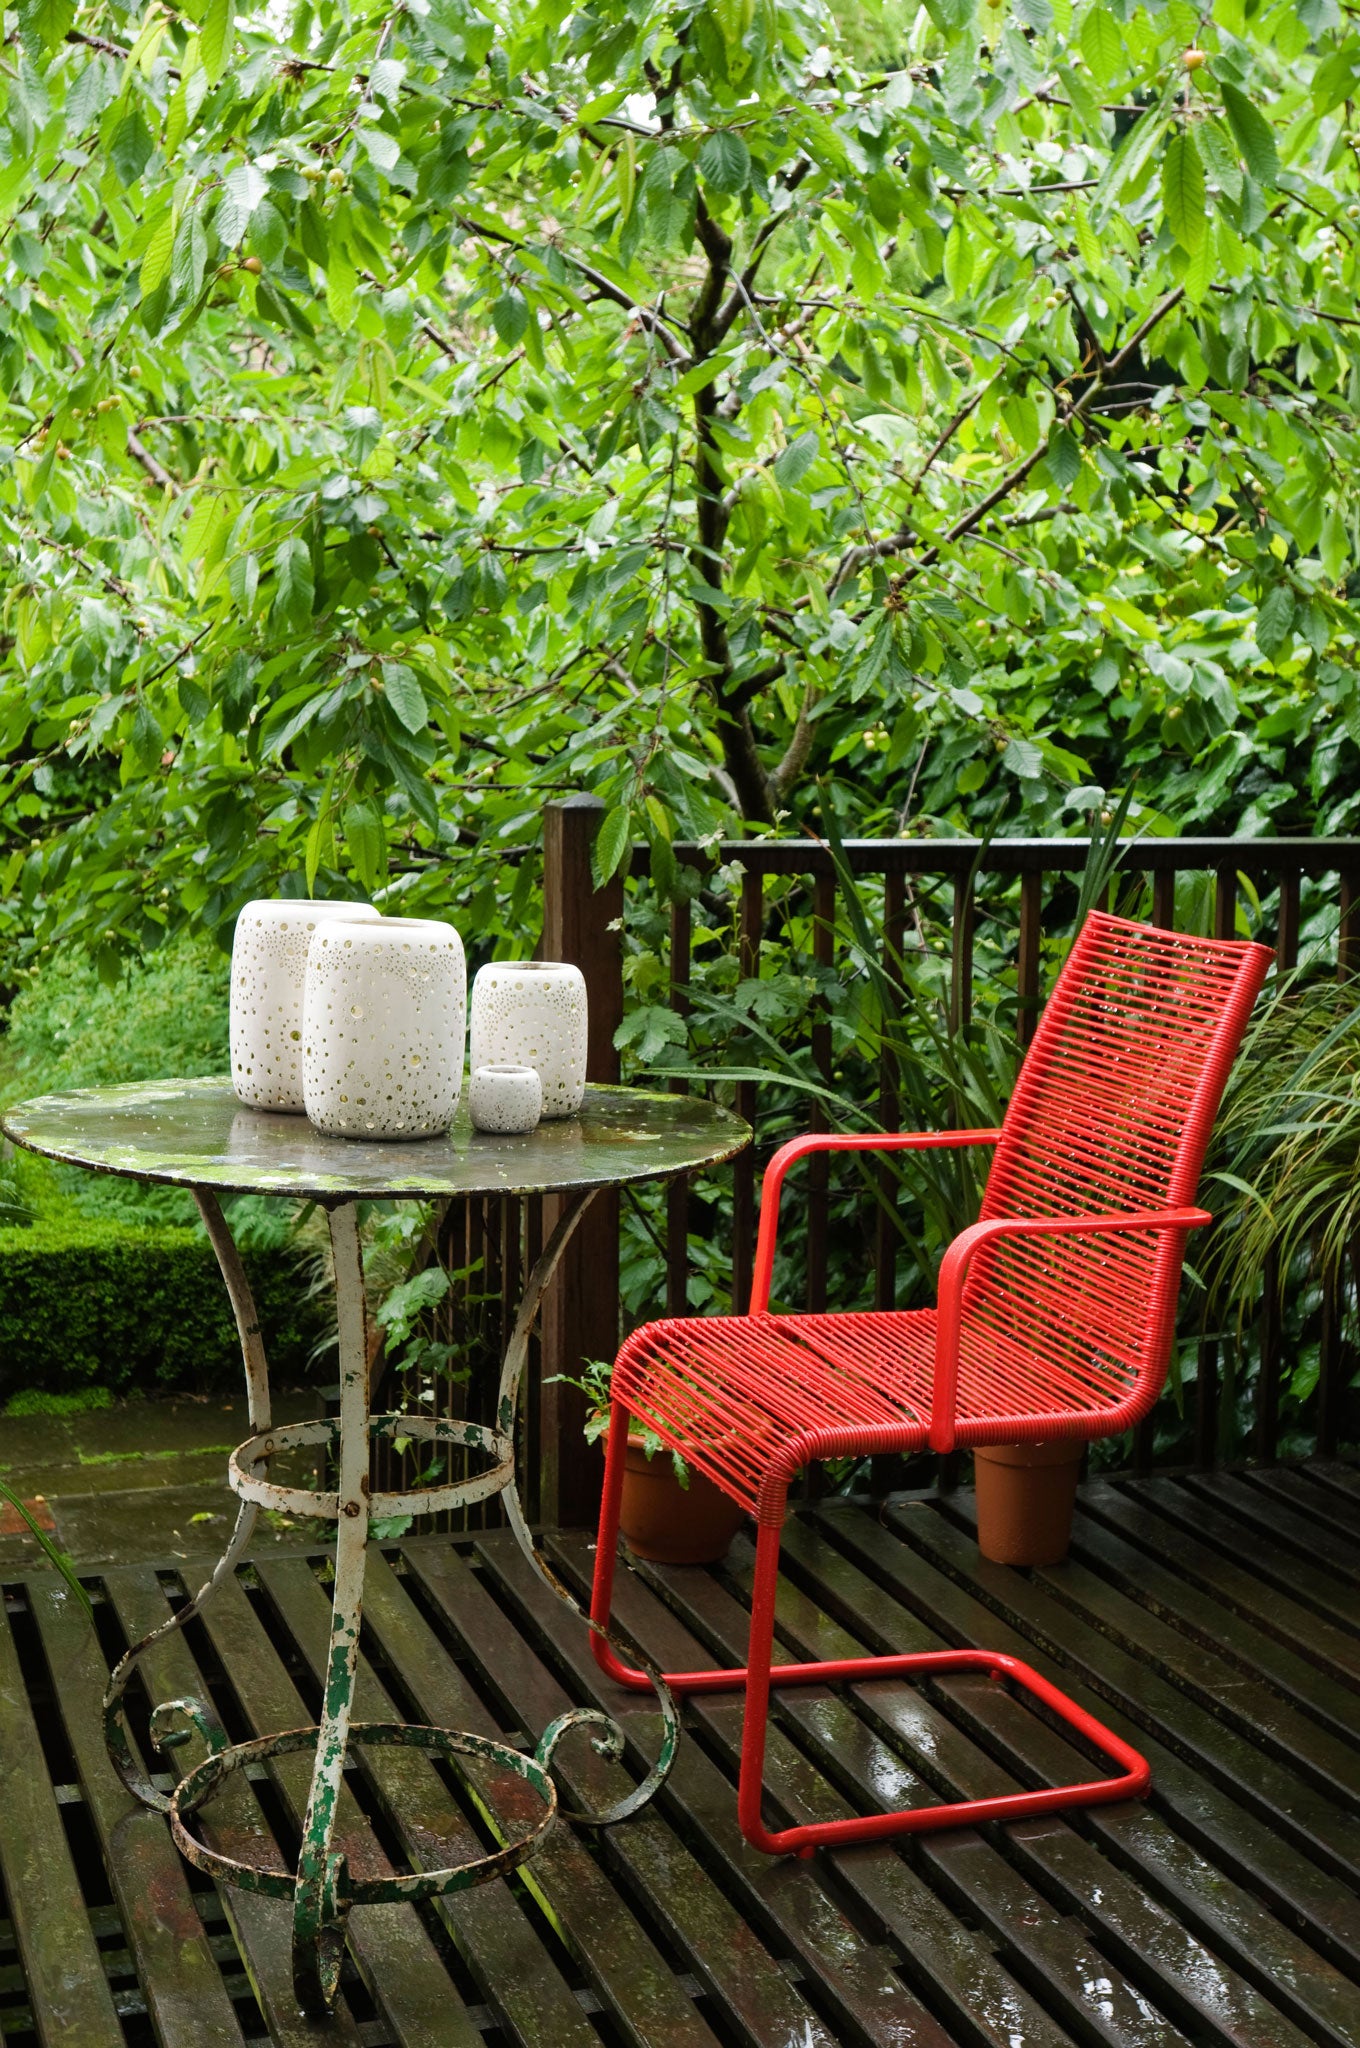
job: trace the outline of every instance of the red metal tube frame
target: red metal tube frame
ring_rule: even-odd
[[[677,1694],[746,1689],[738,1802],[738,1820],[746,1840],[766,1853],[809,1855],[820,1845],[845,1846],[907,1833],[1012,1819],[1141,1796],[1150,1781],[1150,1765],[1135,1751],[1024,1662],[1004,1653],[966,1648],[776,1665],[771,1662],[782,1515],[759,1522],[748,1663],[744,1666],[664,1674],[666,1684]],[[952,1672],[979,1672],[1018,1684],[1119,1767],[1119,1775],[971,1801],[954,1802],[771,1830],[764,1825],[761,1805],[770,1689],[795,1684],[942,1676]],[[591,1611],[593,1653],[603,1673],[633,1691],[652,1689],[647,1672],[624,1664],[600,1631],[609,1625],[617,1554],[619,1515],[629,1419],[623,1404],[615,1404],[611,1416]]]
[[[746,1690],[737,1816],[745,1839],[766,1853],[808,1855],[822,1845],[846,1846],[908,1833],[1021,1818],[1142,1796],[1152,1775],[1146,1760],[1027,1664],[1004,1653],[968,1648],[774,1665],[772,1656],[779,1549],[785,1497],[794,1469],[809,1460],[851,1450],[906,1449],[911,1429],[870,1434],[854,1429],[804,1432],[787,1443],[761,1485],[748,1661],[745,1666],[663,1674],[675,1694]],[[795,1684],[932,1677],[975,1671],[1020,1686],[1118,1767],[1116,1775],[978,1800],[947,1803],[772,1830],[763,1823],[763,1777],[770,1689]],[[1131,1230],[1187,1230],[1210,1222],[1209,1213],[1191,1205],[1160,1210],[1041,1218],[997,1218],[971,1225],[955,1239],[941,1265],[930,1442],[937,1451],[952,1449],[956,1439],[956,1410],[963,1294],[969,1264],[981,1247],[1007,1235],[1098,1235]],[[995,1143],[998,1131],[979,1130],[930,1134],[808,1134],[781,1147],[765,1172],[750,1313],[767,1313],[782,1183],[791,1164],[814,1151],[907,1150]],[[610,1624],[629,1413],[618,1401],[612,1407],[591,1613],[601,1630]],[[598,1629],[591,1634],[596,1663],[614,1681],[637,1691],[652,1688],[648,1672],[624,1664]]]
[[[750,1315],[767,1313],[778,1220],[779,1199],[785,1175],[792,1165],[809,1154],[827,1151],[888,1151],[960,1148],[997,1142],[1001,1135],[999,1128],[941,1132],[848,1134],[834,1133],[807,1133],[789,1141],[772,1156],[763,1177],[759,1225],[749,1308]]]
[[[994,1239],[1017,1236],[1103,1235],[1136,1230],[1186,1230],[1210,1224],[1211,1213],[1194,1206],[1179,1206],[1158,1211],[1136,1211],[1054,1217],[994,1218],[969,1225],[953,1240],[942,1259],[937,1294],[936,1358],[929,1440],[932,1450],[943,1454],[956,1448],[957,1387],[961,1345],[963,1289],[968,1267],[976,1252]],[[1070,1434],[1072,1415],[1028,1417],[1023,1440],[1043,1440],[1044,1434]],[[1086,1436],[1116,1433],[1125,1426],[1124,1403],[1097,1416],[1082,1416]]]

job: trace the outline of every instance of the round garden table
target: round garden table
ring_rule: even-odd
[[[579,1613],[579,1605],[538,1554],[523,1513],[514,1476],[518,1389],[542,1295],[586,1206],[599,1190],[714,1165],[741,1151],[751,1134],[742,1119],[700,1098],[592,1085],[578,1116],[544,1123],[525,1137],[476,1133],[462,1106],[448,1135],[405,1143],[356,1141],[322,1135],[300,1117],[243,1108],[225,1079],[134,1084],[43,1096],[7,1110],[0,1125],[13,1142],[62,1162],[192,1190],[223,1275],[238,1328],[246,1374],[252,1435],[230,1456],[229,1477],[240,1503],[231,1541],[207,1582],[163,1627],[130,1648],[113,1671],[104,1705],[106,1740],[119,1775],[141,1802],[165,1812],[182,1853],[216,1879],[293,1902],[293,1980],[305,2011],[328,2011],[338,1983],[347,1913],[352,1906],[439,1897],[506,1874],[525,1862],[560,1812],[551,1759],[568,1727],[595,1723],[599,1748],[620,1754],[621,1731],[598,1709],[577,1709],[546,1729],[532,1755],[469,1733],[408,1724],[351,1722],[369,1518],[433,1513],[500,1496],[517,1539],[536,1570]],[[559,1219],[529,1275],[501,1368],[494,1425],[370,1410],[365,1298],[356,1206],[360,1201],[551,1193],[565,1197]],[[161,1749],[183,1744],[196,1727],[210,1753],[166,1795],[155,1787],[132,1749],[122,1699],[136,1660],[156,1638],[187,1623],[243,1555],[260,1506],[336,1522],[335,1586],[321,1724],[230,1745],[209,1702],[191,1698],[161,1702],[151,1713],[151,1741]],[[412,1745],[438,1756],[483,1756],[523,1777],[542,1797],[543,1812],[532,1827],[496,1852],[452,1868],[363,1881],[330,1846],[349,1739],[368,1745]],[[266,1353],[247,1277],[217,1197],[230,1191],[312,1199],[328,1211],[336,1283],[340,1375],[337,1417],[271,1427]],[[190,1826],[191,1818],[229,1774],[273,1756],[315,1748],[315,1762],[296,1875],[248,1865],[209,1849]],[[436,1446],[463,1446],[487,1462],[469,1478],[400,1493],[370,1491],[370,1443],[400,1434]],[[606,1826],[637,1811],[662,1783],[673,1758],[678,1726],[670,1696],[655,1673],[664,1722],[662,1753],[644,1781],[607,1812],[567,1814],[582,1824]],[[303,1447],[329,1452],[337,1484],[330,1492],[271,1482],[270,1458]]]

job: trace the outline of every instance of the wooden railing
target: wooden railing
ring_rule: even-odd
[[[948,1023],[967,1031],[975,1009],[974,955],[985,927],[989,999],[999,957],[1015,1039],[1027,1045],[1042,1007],[1045,923],[1069,926],[1089,848],[1085,840],[934,840],[848,841],[837,855],[817,841],[769,840],[673,849],[678,859],[711,875],[720,867],[741,871],[732,940],[744,979],[760,976],[775,899],[785,917],[797,895],[815,966],[834,970],[844,941],[843,892],[848,876],[872,893],[886,973],[899,976],[908,921],[926,904],[948,950]],[[1246,909],[1252,934],[1274,945],[1281,968],[1294,967],[1306,925],[1325,933],[1339,976],[1360,968],[1360,840],[1185,838],[1130,841],[1113,887],[1121,907],[1169,929],[1177,923],[1177,883],[1197,876],[1197,928],[1232,937]],[[527,1391],[532,1511],[547,1525],[590,1525],[598,1502],[600,1461],[583,1439],[584,1399],[556,1375],[578,1373],[583,1360],[612,1356],[619,1338],[619,1204],[602,1197],[573,1244],[547,1300],[536,1367]],[[573,960],[587,976],[591,1018],[588,1078],[605,1083],[620,1077],[613,1033],[624,1013],[624,923],[650,869],[648,849],[635,850],[629,876],[594,889],[589,852],[603,810],[591,799],[549,805],[545,818],[543,957]],[[521,1273],[552,1225],[552,1197],[518,1203],[505,1199],[451,1205],[442,1222],[438,1253],[449,1268],[473,1268],[474,1325],[489,1364]],[[759,1175],[776,1136],[787,1135],[789,1097],[783,1094],[783,1131],[772,1134],[762,1100],[778,1093],[774,1076],[770,1090],[745,1079],[735,1084],[735,1107],[755,1128],[755,1145],[731,1166],[731,1300],[743,1307],[751,1284]],[[1255,1408],[1247,1451],[1262,1463],[1277,1457],[1287,1360],[1277,1293],[1268,1287],[1258,1326]],[[1339,1297],[1324,1298],[1317,1321],[1321,1359],[1308,1448],[1328,1455],[1337,1447],[1351,1363]],[[665,1311],[687,1312],[693,1191],[682,1176],[650,1210],[649,1225],[663,1245]],[[1208,1337],[1199,1343],[1193,1388],[1190,1457],[1206,1469],[1220,1461],[1224,1438],[1218,1346]],[[831,1193],[824,1161],[812,1161],[805,1196],[807,1306],[827,1305]],[[876,1202],[871,1288],[878,1307],[896,1302],[901,1242],[886,1178]],[[686,1014],[694,994],[692,905],[680,900],[669,905],[669,1001]],[[870,1108],[880,1126],[894,1128],[897,1105],[892,1057],[883,1058]],[[813,1068],[829,1081],[833,1072],[831,1020],[815,1013],[808,1033]],[[1137,1470],[1152,1466],[1158,1422],[1156,1415],[1138,1431],[1129,1456]],[[475,1414],[490,1373],[478,1370],[448,1405]],[[466,1301],[450,1300],[450,1319],[467,1329]],[[820,1121],[809,1108],[803,1128]]]
[[[677,859],[708,871],[735,865],[741,871],[735,935],[743,978],[759,976],[772,887],[805,891],[815,964],[835,968],[838,948],[838,900],[845,874],[881,885],[883,961],[889,974],[899,973],[908,916],[922,890],[928,890],[950,933],[950,1025],[966,1030],[974,1010],[974,958],[979,900],[984,899],[993,926],[1001,912],[1013,915],[1014,1028],[1021,1047],[1028,1043],[1041,1010],[1043,937],[1049,904],[1066,887],[1066,915],[1088,858],[1087,840],[956,840],[847,841],[838,851],[809,840],[733,842],[707,847],[675,846]],[[1213,935],[1232,937],[1248,904],[1252,935],[1274,945],[1282,970],[1298,963],[1303,916],[1330,932],[1339,976],[1360,967],[1360,841],[1181,837],[1130,840],[1113,886],[1124,906],[1165,928],[1175,928],[1178,877],[1201,877]],[[762,1142],[761,1086],[739,1080],[734,1104],[756,1129],[756,1143],[733,1166],[732,1299],[741,1305],[749,1291],[754,1248],[758,1176],[771,1146]],[[1267,1463],[1278,1454],[1284,1338],[1275,1293],[1268,1288],[1262,1311],[1251,1455]],[[1321,1303],[1319,1379],[1315,1399],[1315,1447],[1325,1455],[1336,1449],[1350,1364],[1339,1299]],[[593,936],[579,957],[593,1000],[620,1015],[622,953],[617,928],[619,893],[613,889],[589,911],[578,909],[577,930]],[[1220,1448],[1219,1359],[1211,1338],[1200,1344],[1194,1387],[1193,1456],[1205,1468],[1217,1462]],[[664,1217],[667,1313],[686,1312],[691,1191],[682,1179],[670,1186]],[[807,1194],[807,1305],[818,1309],[827,1301],[828,1189],[825,1162],[814,1162]],[[669,909],[670,1003],[683,1014],[690,1005],[692,920],[690,903],[678,900]],[[884,1202],[879,1202],[873,1246],[873,1298],[882,1307],[895,1301],[900,1238]],[[831,1026],[824,1018],[811,1026],[811,1058],[825,1079],[831,1080]],[[890,1058],[878,1077],[875,1121],[893,1127],[894,1079]],[[1155,1417],[1138,1431],[1131,1456],[1141,1470],[1152,1463]],[[569,1319],[558,1326],[553,1363],[580,1350]],[[594,823],[589,805],[575,805],[567,829],[587,841]],[[631,879],[640,884],[650,871],[650,851],[640,846],[632,856]],[[556,1446],[559,1468],[579,1465],[571,1444]],[[550,864],[544,882],[550,904],[559,884]],[[612,1078],[618,1068],[601,1054],[598,1078]],[[576,1488],[558,1489],[561,1505],[576,1507]],[[1140,877],[1144,900],[1127,901]],[[588,873],[579,854],[572,872]]]

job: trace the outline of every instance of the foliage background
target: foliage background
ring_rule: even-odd
[[[1144,825],[1335,831],[1354,823],[1359,730],[1354,619],[1357,178],[1353,105],[1360,39],[1336,1],[931,0],[830,12],[808,0],[352,5],[233,12],[232,1],[23,0],[0,62],[0,562],[0,936],[12,978],[53,941],[91,945],[105,969],[179,927],[224,936],[241,901],[263,890],[369,891],[527,949],[536,929],[532,845],[545,794],[588,785],[607,801],[601,870],[645,833],[662,895],[675,886],[673,838],[820,822],[825,799],[854,830],[1071,829],[1136,771]]]
[[[671,844],[750,832],[1079,831],[1129,793],[1140,830],[1350,832],[1360,794],[1355,618],[1359,33],[1338,0],[840,0],[584,0],[406,0],[394,6],[21,0],[0,64],[0,974],[42,1007],[70,994],[97,1015],[84,949],[107,983],[173,936],[163,971],[189,1014],[238,908],[255,893],[370,894],[388,907],[455,915],[474,953],[533,947],[542,802],[582,786],[602,796],[601,877],[645,836],[653,877],[629,909],[629,1060],[721,1059],[737,1028],[789,1082],[769,1129],[804,1115],[809,1008],[830,1019],[838,1084],[863,1110],[882,1028],[873,988],[816,970],[804,908],[773,902],[761,983],[741,982],[723,878],[697,904],[698,1013],[687,1034],[666,1005],[666,900],[686,886]],[[1004,1091],[1011,1058],[1004,949],[989,963],[998,1005],[970,1049],[974,1092]],[[628,1310],[649,1308],[658,1270],[645,1213],[629,1223]],[[914,1001],[941,998],[928,905],[910,964]],[[699,1257],[694,1305],[722,1302],[721,1264]],[[854,1202],[840,1211],[842,1278],[856,1277]]]

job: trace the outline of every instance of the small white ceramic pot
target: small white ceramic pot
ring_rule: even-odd
[[[475,977],[471,1002],[470,1065],[474,1071],[481,1066],[526,1065],[534,1066],[542,1082],[544,1119],[574,1115],[584,1099],[587,1046],[587,995],[581,970],[567,963],[525,962],[487,965]]]
[[[466,1014],[466,974],[462,941],[452,925],[435,920],[383,918],[375,923],[325,922],[313,935],[309,952],[303,1008],[303,1077],[306,1112],[317,1129],[332,1135],[373,1140],[404,1140],[441,1134],[451,1123],[461,1090]]]
[[[317,926],[328,920],[373,921],[381,916],[371,905],[355,902],[276,899],[251,901],[239,913],[234,935],[230,988],[230,1054],[233,1085],[239,1101],[251,1108],[292,1113],[304,1111],[301,1053],[303,996],[308,947]]]
[[[473,1128],[485,1133],[522,1134],[532,1131],[540,1120],[543,1107],[543,1087],[537,1071],[531,1066],[503,1065],[484,1065],[473,1069],[469,1078],[468,1109]]]

